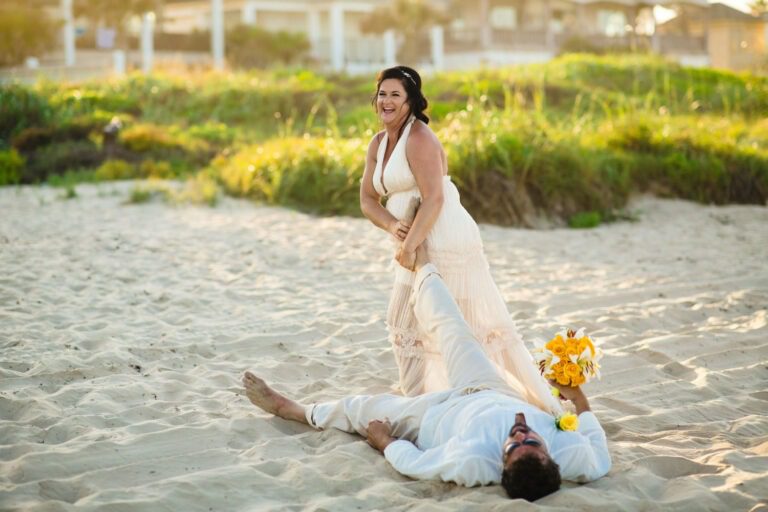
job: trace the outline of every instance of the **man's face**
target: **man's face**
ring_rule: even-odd
[[[523,457],[533,455],[545,461],[550,458],[545,444],[543,438],[527,426],[524,414],[518,412],[515,423],[511,429],[508,437],[503,446],[503,464],[506,469],[515,461]]]

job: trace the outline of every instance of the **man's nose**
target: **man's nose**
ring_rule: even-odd
[[[520,430],[517,430],[512,437],[512,439],[516,441],[521,443],[522,441],[526,439],[528,433],[524,431]]]

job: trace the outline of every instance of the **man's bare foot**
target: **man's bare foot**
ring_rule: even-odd
[[[250,372],[245,372],[243,380],[247,397],[254,405],[267,412],[285,419],[296,421],[307,424],[304,407],[298,403],[282,395],[271,388],[261,379]]]
[[[415,266],[415,271],[419,271],[423,266],[429,263],[429,258],[427,248],[427,244],[426,239],[415,251],[416,255]]]

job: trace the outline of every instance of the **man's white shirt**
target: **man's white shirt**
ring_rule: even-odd
[[[400,473],[416,479],[431,479],[455,482],[465,486],[500,484],[502,471],[502,449],[518,412],[524,413],[528,425],[544,439],[550,455],[560,467],[561,477],[565,480],[584,482],[595,480],[607,474],[612,465],[604,431],[592,411],[579,414],[579,426],[577,431],[558,431],[553,417],[532,405],[494,390],[486,390],[467,395],[460,391],[455,391],[448,400],[432,407],[425,415],[421,424],[416,444],[403,440],[394,441],[386,448],[384,455],[393,467]]]

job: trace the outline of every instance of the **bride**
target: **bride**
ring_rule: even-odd
[[[436,342],[420,331],[409,302],[414,274],[407,269],[414,266],[416,248],[426,240],[431,260],[437,267],[481,345],[512,387],[531,403],[551,412],[561,412],[559,401],[551,396],[549,386],[540,374],[523,342],[491,276],[477,225],[461,204],[458,192],[448,175],[446,153],[429,125],[429,119],[424,112],[428,103],[421,90],[421,78],[415,70],[405,66],[398,66],[379,72],[373,105],[385,129],[374,136],[368,147],[365,170],[361,185],[360,200],[362,212],[375,225],[391,234],[397,250],[394,283],[387,314],[387,325],[399,371],[401,391],[407,396],[448,388],[446,370]],[[420,198],[420,206],[412,224],[409,218],[409,205]]]

